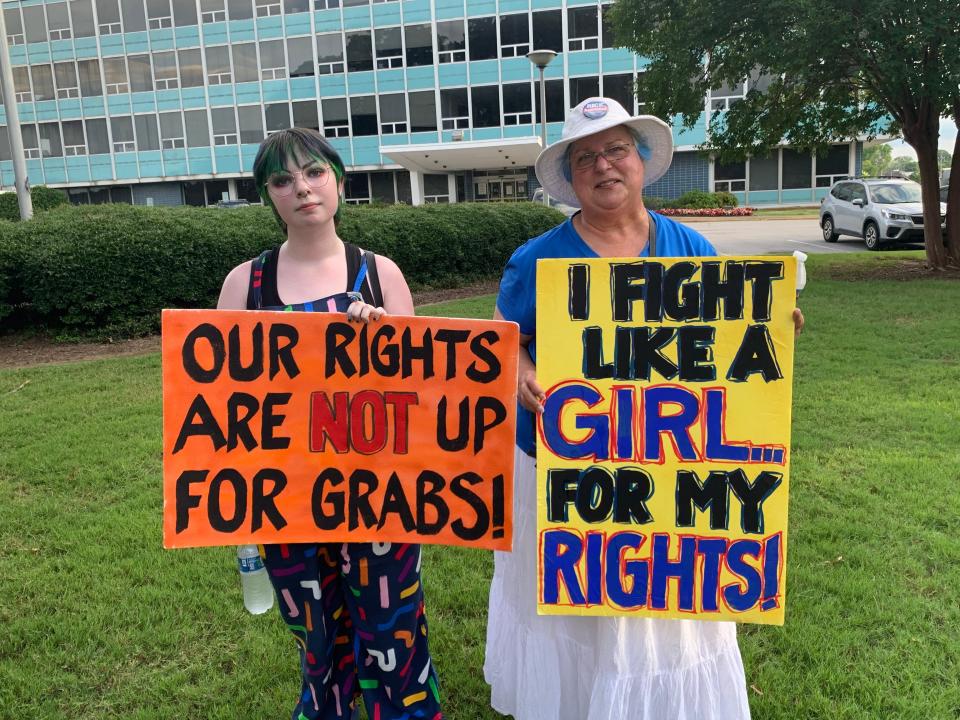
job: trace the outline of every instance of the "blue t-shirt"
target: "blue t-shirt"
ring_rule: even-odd
[[[532,359],[536,360],[535,344],[536,330],[536,262],[542,258],[597,258],[597,253],[579,236],[570,219],[561,224],[541,235],[528,241],[514,252],[506,267],[500,283],[497,306],[504,319],[518,323],[521,334],[535,336],[528,346]],[[649,216],[656,226],[657,257],[686,257],[717,256],[716,250],[703,236],[689,227],[650,211]],[[535,419],[533,414],[518,404],[517,445],[530,455],[535,452]],[[638,257],[648,257],[648,246]]]

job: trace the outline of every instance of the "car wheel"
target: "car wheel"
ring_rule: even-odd
[[[880,249],[880,236],[878,227],[874,221],[868,221],[864,227],[864,239],[867,249],[872,251],[876,251]]]
[[[825,242],[836,242],[839,236],[834,230],[834,226],[832,218],[829,216],[825,216],[822,221],[822,226],[823,238]]]

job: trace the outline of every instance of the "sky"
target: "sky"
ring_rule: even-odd
[[[940,124],[940,128],[939,147],[944,149],[952,154],[954,151],[956,139],[958,132],[957,127],[953,121],[948,119],[941,119]],[[895,140],[887,143],[892,149],[892,153],[894,157],[905,156],[916,159],[916,153],[914,149],[908,145],[902,140]]]

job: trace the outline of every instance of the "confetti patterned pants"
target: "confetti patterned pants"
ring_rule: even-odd
[[[265,563],[276,593],[281,614],[300,649],[302,692],[292,715],[292,720],[350,720],[358,697],[362,694],[370,720],[441,719],[437,678],[429,655],[420,573],[420,549],[418,545],[402,544],[297,544],[265,546]]]

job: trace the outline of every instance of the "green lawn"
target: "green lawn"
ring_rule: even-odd
[[[808,718],[954,720],[960,715],[960,488],[960,281],[848,281],[857,268],[897,263],[902,254],[810,255],[803,306],[809,325],[799,343],[796,365],[787,621],[784,627],[744,626],[741,637],[754,720],[795,720]],[[0,372],[0,718],[138,719],[163,718],[286,718],[299,686],[294,646],[276,613],[252,618],[243,609],[232,548],[165,551],[161,546],[161,399],[158,355]],[[453,720],[493,719],[482,674],[487,586],[493,565],[490,552],[432,546],[425,552],[424,571],[432,644],[448,715]],[[430,306],[429,313],[490,317],[493,296]]]
[[[783,217],[819,217],[819,207],[798,207],[796,208],[759,208],[755,210],[754,217],[766,217],[770,218]]]

